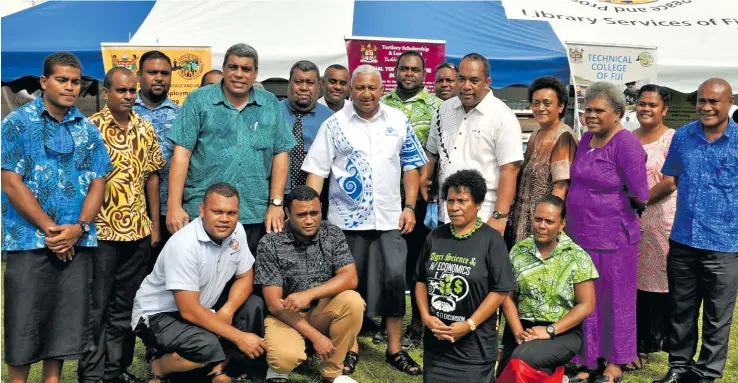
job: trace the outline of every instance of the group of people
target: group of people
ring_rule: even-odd
[[[267,382],[287,382],[291,371],[315,354],[323,381],[338,383],[354,373],[360,360],[358,337],[362,329],[374,332],[374,343],[386,343],[386,362],[403,374],[422,375],[425,381],[509,382],[563,375],[569,361],[582,366],[569,377],[572,382],[620,382],[625,371],[642,367],[645,354],[668,349],[670,370],[659,383],[710,382],[722,375],[738,285],[738,125],[727,116],[734,100],[729,83],[711,78],[699,87],[696,107],[700,119],[675,131],[662,124],[671,100],[667,89],[647,84],[636,93],[639,128],[630,134],[620,123],[627,106],[622,91],[610,83],[592,83],[585,94],[587,132],[580,138],[563,122],[569,91],[556,77],[542,77],[532,82],[527,96],[539,126],[523,151],[520,125],[514,113],[492,93],[489,61],[475,52],[436,68],[435,95],[423,87],[427,69],[421,53],[410,50],[399,56],[394,73],[398,87],[385,95],[378,69],[363,64],[352,72],[335,63],[321,73],[314,63],[301,59],[289,70],[288,97],[281,101],[257,84],[259,54],[247,44],[237,44],[227,49],[221,71],[211,71],[180,108],[168,98],[172,72],[171,59],[155,49],[140,56],[137,74],[121,66],[110,70],[103,81],[105,108],[87,119],[74,105],[80,91],[82,65],[71,53],[55,53],[45,58],[39,98],[10,113],[2,122],[2,249],[8,253],[5,281],[5,356],[12,382],[26,382],[30,365],[42,360],[44,382],[58,382],[63,360],[79,360],[79,382],[141,382],[129,372],[136,336],[144,342],[151,365],[146,382],[192,381],[241,382],[266,371]],[[696,362],[698,315],[704,303],[702,349]],[[407,287],[411,290],[412,317],[403,332]],[[424,343],[422,368],[406,351]],[[507,320],[499,349],[497,340],[498,310]]]

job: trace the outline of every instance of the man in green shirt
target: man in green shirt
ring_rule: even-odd
[[[255,254],[258,241],[265,232],[281,232],[284,224],[284,214],[282,204],[289,163],[288,153],[296,144],[290,127],[286,122],[277,98],[270,92],[252,87],[258,72],[258,54],[250,45],[240,43],[230,47],[226,52],[222,68],[224,78],[220,86],[209,86],[195,90],[187,98],[171,129],[169,137],[175,145],[171,161],[169,199],[166,224],[169,231],[173,233],[185,226],[192,217],[198,217],[198,204],[202,199],[206,188],[216,182],[226,182],[234,185],[242,196],[239,207],[239,221],[244,227],[250,249]]]
[[[394,90],[383,97],[382,102],[386,105],[399,109],[406,115],[414,131],[424,147],[426,144],[432,124],[433,115],[443,101],[423,88],[426,77],[425,62],[421,54],[413,49],[400,54],[394,73],[397,86]],[[418,224],[411,233],[405,235],[408,251],[408,255],[406,271],[406,281],[411,290],[415,283],[412,278],[420,251],[430,230],[424,224]],[[411,298],[412,316],[411,322],[402,339],[402,347],[417,347],[421,342],[421,332],[423,325],[416,303],[415,294],[410,294]],[[425,220],[426,204],[422,199],[417,199],[416,214],[417,222],[421,223]],[[381,342],[384,334],[380,333],[375,338],[375,342]],[[421,170],[421,180],[427,173],[423,166]]]

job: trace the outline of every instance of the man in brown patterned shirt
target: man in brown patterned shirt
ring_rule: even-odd
[[[267,375],[267,382],[286,382],[291,371],[308,358],[305,349],[305,338],[311,341],[314,349],[321,359],[320,371],[324,381],[330,382],[343,374],[344,362],[361,327],[365,303],[355,289],[359,282],[353,258],[341,229],[321,219],[321,209],[318,192],[305,185],[294,188],[285,200],[285,212],[289,219],[283,232],[268,234],[259,241],[256,260],[254,283],[263,285],[263,296],[270,314],[265,320],[265,338],[268,348],[267,359],[270,369]]]
[[[132,362],[135,340],[130,324],[131,313],[136,292],[145,276],[151,246],[159,241],[159,178],[157,172],[166,164],[153,127],[149,122],[141,118],[132,110],[136,97],[136,77],[131,71],[123,67],[115,67],[105,75],[103,92],[107,106],[89,118],[101,131],[104,143],[112,162],[114,170],[106,176],[103,205],[95,221],[99,240],[97,253],[94,259],[93,288],[94,332],[97,348],[80,360],[78,374],[82,382],[138,382],[126,369]]]

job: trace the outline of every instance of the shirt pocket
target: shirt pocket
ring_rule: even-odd
[[[718,187],[727,191],[735,191],[738,187],[738,158],[732,157],[732,156],[721,162],[723,163],[717,168],[715,180]]]

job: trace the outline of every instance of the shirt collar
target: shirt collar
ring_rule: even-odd
[[[282,101],[287,108],[288,112],[292,115],[296,115],[297,111],[293,108],[289,102],[287,98],[283,100]],[[317,101],[313,104],[313,109],[307,112],[298,112],[303,114],[304,115],[315,115],[316,111],[316,108],[318,104]]]
[[[106,104],[100,112],[102,114],[104,121],[105,126],[113,126],[117,128],[121,128],[115,120],[110,110]],[[129,114],[129,127],[137,127],[140,121],[137,114],[132,110]]]
[[[565,232],[562,232],[559,237],[557,245],[546,260],[549,260],[558,255],[569,251],[573,248],[574,242],[570,239]],[[541,258],[534,238],[532,234],[531,236],[522,241],[528,246],[523,246],[522,249],[525,249],[526,253],[537,258],[542,261],[545,261]]]
[[[156,110],[165,108],[176,109],[176,104],[168,97],[159,105],[156,107],[152,109],[144,102],[141,96],[141,91],[139,91],[138,93],[137,91],[137,96],[135,102],[135,104],[143,107],[150,110]]]
[[[197,241],[204,242],[209,242],[218,247],[222,247],[229,244],[236,233],[237,227],[232,234],[227,237],[223,239],[222,243],[219,245],[212,240],[205,230],[203,222],[201,217],[197,217],[195,225]]]
[[[292,243],[299,243],[295,237],[294,232],[289,223],[289,220],[286,220],[283,232],[283,243],[289,244]],[[315,243],[318,241],[319,237],[325,226],[325,221],[321,221],[320,228],[319,226],[318,230],[308,243]]]
[[[402,103],[412,103],[417,101],[421,101],[427,104],[431,95],[424,87],[414,96],[408,99],[403,101],[400,97],[396,88],[395,90],[389,93],[388,97]]]
[[[365,121],[372,122],[376,121],[381,118],[386,117],[386,113],[385,110],[386,106],[381,102],[379,104],[378,110],[376,114],[369,120],[367,120],[357,114],[355,106],[352,101],[349,105],[350,105],[350,119],[356,118]]]
[[[50,118],[55,119],[50,113],[47,109],[43,100],[43,92],[38,95],[36,99],[32,101],[33,106],[35,107],[39,116],[43,116],[45,112]],[[65,123],[80,119],[84,119],[85,117],[79,110],[75,105],[69,108],[67,113],[61,122],[61,123]]]
[[[494,112],[493,107],[493,101],[495,97],[491,88],[485,96],[480,102],[470,113],[475,110],[480,112],[481,114],[486,115],[490,114],[490,115]]]
[[[729,115],[728,120],[728,125],[725,130],[721,137],[725,136],[725,137],[729,139],[733,139],[738,138],[738,125]],[[692,133],[698,136],[704,140],[708,142],[706,135],[705,135],[703,126],[700,120],[696,120],[696,129]]]
[[[249,96],[246,105],[255,104],[259,106],[263,106],[266,102],[265,95],[261,92],[266,92],[265,90],[257,89],[252,86],[249,92]],[[230,107],[235,108],[229,100],[227,99],[223,90],[224,83],[222,79],[220,85],[221,86],[216,86],[217,96],[214,100],[212,104],[223,104]]]

